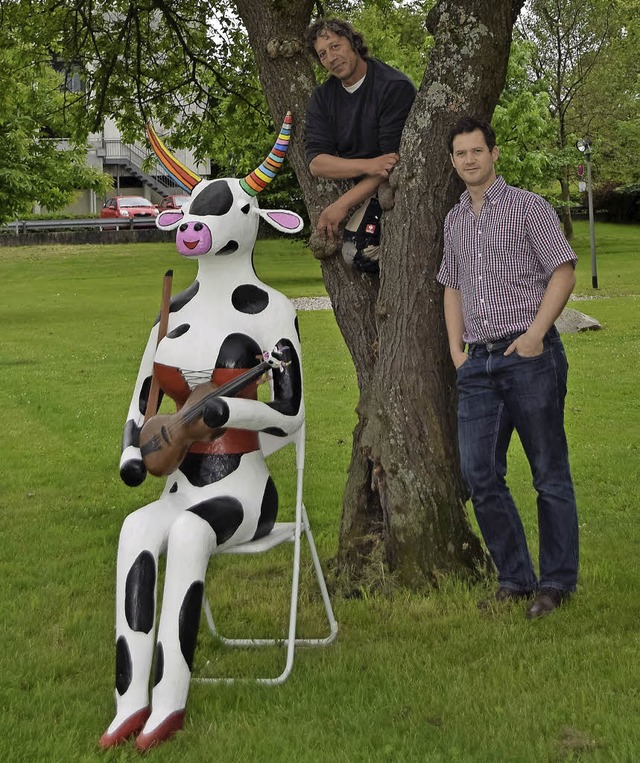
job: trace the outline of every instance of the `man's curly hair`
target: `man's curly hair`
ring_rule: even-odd
[[[305,34],[305,43],[308,53],[319,63],[319,59],[316,51],[314,45],[318,37],[325,36],[327,32],[331,32],[337,35],[348,39],[353,50],[359,54],[363,59],[367,57],[368,52],[368,48],[361,33],[357,32],[349,22],[338,18],[320,18],[310,25]]]

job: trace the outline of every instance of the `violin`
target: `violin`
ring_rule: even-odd
[[[167,476],[178,468],[194,442],[211,442],[224,433],[224,428],[211,428],[203,420],[204,409],[208,402],[217,397],[237,395],[242,389],[271,369],[283,370],[288,364],[287,359],[289,347],[263,352],[261,362],[218,388],[211,382],[206,382],[195,387],[188,399],[179,411],[169,414],[158,414],[148,419],[140,431],[139,444],[143,461],[148,472],[155,476]]]

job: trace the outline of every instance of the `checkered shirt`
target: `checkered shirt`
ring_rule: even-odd
[[[547,202],[536,194],[507,185],[501,176],[485,192],[481,212],[476,219],[468,191],[462,194],[459,202],[447,215],[444,227],[444,257],[436,279],[442,284],[461,291],[464,326],[463,340],[468,343],[493,341],[517,332],[525,332],[535,317],[552,273],[565,262],[577,263],[577,258],[563,235],[557,214]]]

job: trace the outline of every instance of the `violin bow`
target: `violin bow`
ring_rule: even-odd
[[[173,270],[168,270],[165,274],[163,281],[160,315],[156,348],[166,335],[167,331],[170,308]],[[160,388],[156,373],[152,369],[152,377],[144,419],[144,424],[157,413],[158,409]]]

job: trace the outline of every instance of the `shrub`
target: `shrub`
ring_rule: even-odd
[[[635,184],[624,186],[617,186],[613,181],[599,185],[593,192],[594,211],[599,213],[606,222],[640,222],[640,184]]]

